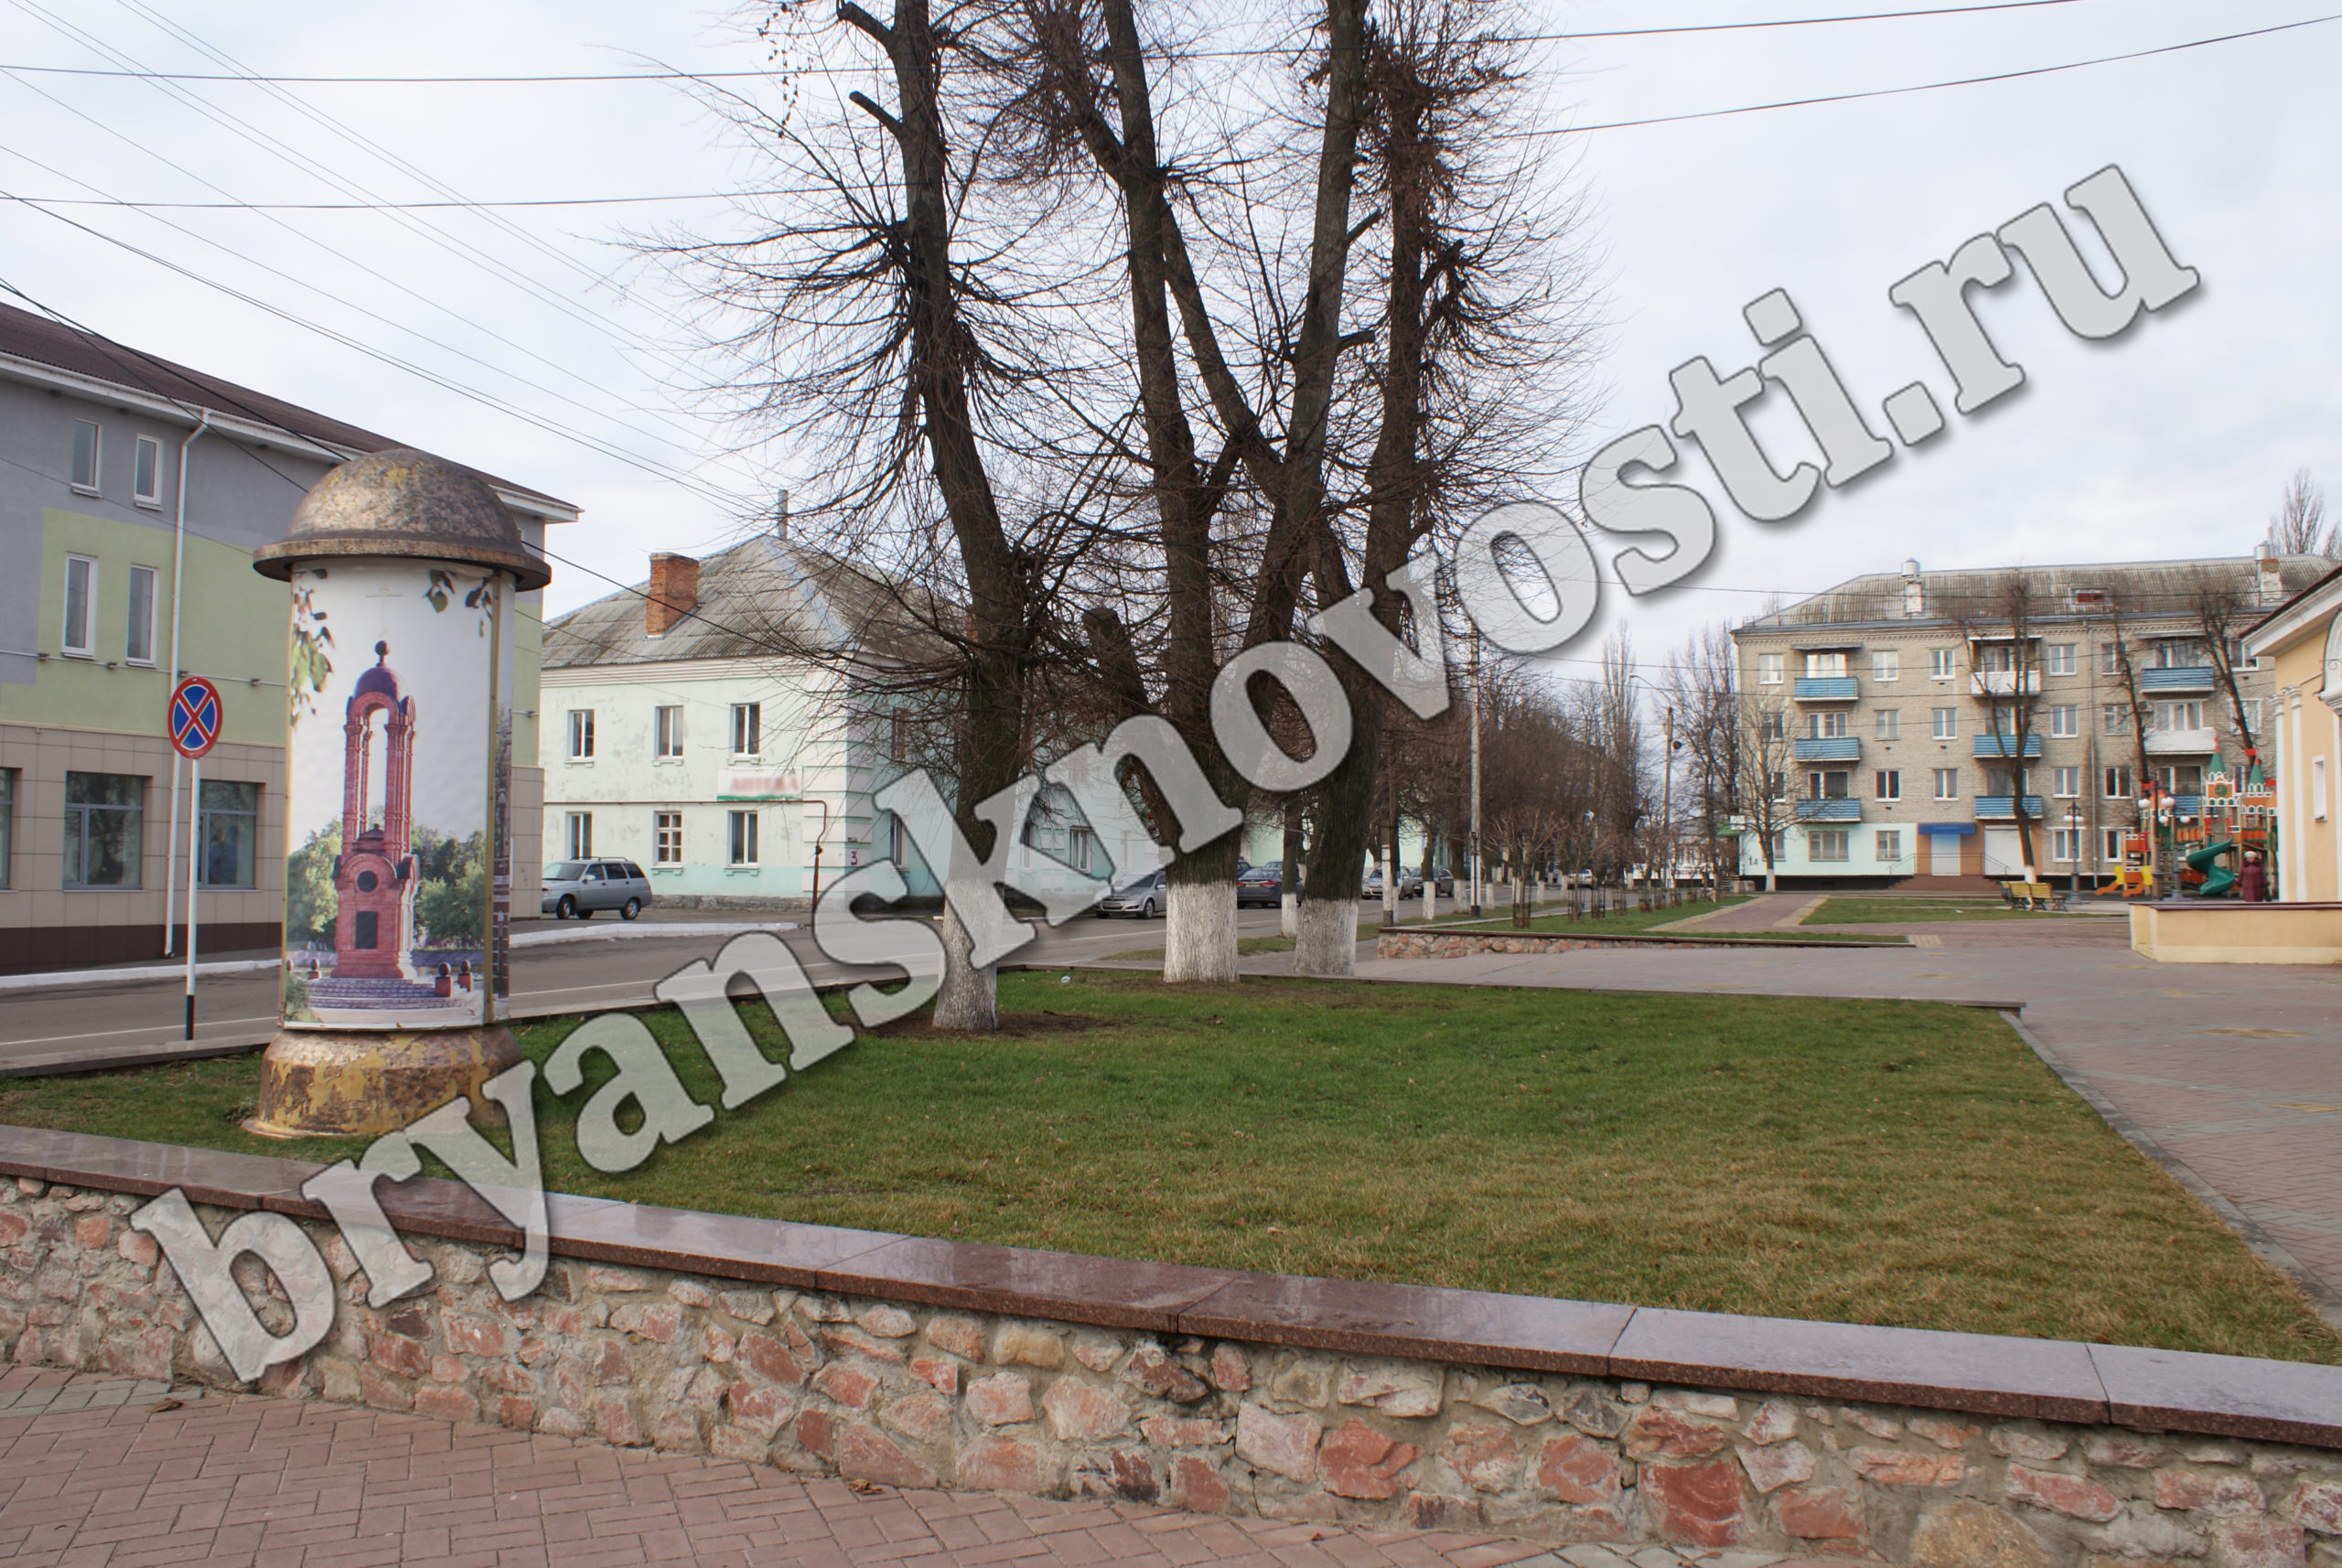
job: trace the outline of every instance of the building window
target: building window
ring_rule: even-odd
[[[2101,829],[2100,859],[2111,865],[2121,865],[2123,860],[2125,830],[2120,827],[2108,827]]]
[[[1936,768],[1933,773],[1934,797],[1937,800],[1951,800],[1959,798],[1959,768]]]
[[[75,421],[70,485],[75,491],[92,495],[98,493],[100,483],[100,428],[97,423],[90,421]]]
[[[2077,644],[2049,644],[2047,650],[2047,673],[2053,675],[2071,675],[2077,673]]]
[[[2102,643],[2100,647],[2100,671],[2102,675],[2117,678],[2122,672],[2122,649],[2120,643]]]
[[[98,563],[87,557],[68,554],[65,564],[61,649],[65,654],[87,658],[94,657],[93,629]]]
[[[70,888],[136,887],[140,886],[144,779],[136,776],[69,772],[66,777],[62,886]]]
[[[2199,793],[2202,788],[2203,767],[2197,764],[2169,764],[2162,768],[2160,775],[2165,791],[2174,795],[2192,795]]]
[[[761,754],[760,703],[732,704],[730,711],[731,722],[730,746],[731,754],[736,757],[753,757]]]
[[[12,886],[10,876],[16,771],[11,769],[0,769],[0,890]]]
[[[2261,720],[2262,698],[2245,698],[2242,703],[2245,722],[2257,741],[2261,738]]]
[[[1881,740],[1894,740],[1899,738],[1899,710],[1877,710],[1875,714],[1875,737]]]
[[[595,711],[590,709],[574,709],[567,712],[567,756],[570,760],[591,760],[595,756]]]
[[[1957,708],[1939,707],[1931,711],[1931,736],[1939,740],[1957,738]]]
[[[901,868],[908,866],[908,859],[907,837],[901,817],[888,811],[886,815],[886,858]],[[1075,830],[1086,836],[1087,830]]]
[[[1768,789],[1770,798],[1777,800],[1786,799],[1787,795],[1786,772],[1778,770],[1769,773],[1767,779]]]
[[[1842,678],[1848,674],[1848,658],[1844,651],[1810,652],[1804,655],[1804,674],[1809,678]]]
[[[2081,857],[2082,832],[2079,829],[2052,829],[2051,837],[2051,858],[2054,862],[2069,864],[2079,862]]]
[[[733,811],[728,813],[728,838],[729,864],[734,866],[751,866],[758,864],[758,838],[759,814],[752,811]]]
[[[2050,736],[2056,738],[2071,738],[2079,736],[2078,706],[2072,704],[2054,705],[2050,710]]]
[[[2132,714],[2126,705],[2111,703],[2103,705],[2101,716],[2103,733],[2109,735],[2121,735],[2129,733]]]
[[[566,858],[576,860],[589,859],[594,855],[592,813],[573,811],[566,814]]]
[[[897,709],[890,713],[889,759],[897,764],[908,761],[910,716],[907,711]]]
[[[2157,641],[2153,667],[2159,669],[2201,669],[2210,664],[2208,655],[2204,645],[2198,641],[2184,639],[2168,639]]]
[[[1881,770],[1875,773],[1875,799],[1884,801],[1898,800],[1900,797],[1900,775],[1898,770]]]
[[[683,754],[683,708],[680,705],[662,705],[654,709],[655,731],[655,756],[660,758],[680,758]]]
[[[1843,770],[1810,771],[1808,777],[1810,800],[1841,800],[1850,798],[1850,772]]]
[[[2131,770],[2129,765],[2114,765],[2103,768],[2102,795],[2107,800],[2129,800],[2133,798]]]
[[[1872,680],[1876,682],[1895,682],[1899,679],[1899,652],[1892,650],[1874,650],[1872,657]]]
[[[2077,799],[2080,793],[2080,768],[2077,767],[2057,767],[2053,769],[2053,796],[2061,799]]]
[[[142,506],[156,507],[160,505],[160,444],[155,437],[141,435],[136,438],[134,466],[134,501]]]
[[[1782,683],[1784,677],[1784,656],[1778,653],[1758,653],[1756,660],[1757,681],[1760,685],[1775,685]]]
[[[130,663],[150,665],[154,662],[157,595],[157,574],[153,567],[132,565],[128,573],[129,593],[125,657]]]
[[[201,786],[199,832],[201,846],[200,870],[203,886],[228,888],[256,887],[256,855],[260,785],[206,779]]]
[[[2156,703],[2152,709],[2151,730],[2157,732],[2165,732],[2203,729],[2205,703],[2199,700],[2193,701]]]
[[[1951,648],[1937,648],[1929,650],[1929,671],[1931,679],[1947,680],[1954,678],[1957,672],[1956,649]]]
[[[1850,832],[1844,830],[1817,830],[1808,832],[1808,859],[1813,862],[1846,862],[1849,858]]]
[[[1898,864],[1902,859],[1901,842],[1902,834],[1901,830],[1881,830],[1875,833],[1875,860],[1883,865]]]
[[[1810,715],[1809,726],[1810,735],[1815,738],[1842,738],[1848,734],[1849,714],[1843,710],[1832,710],[1824,712],[1816,712]]]
[[[1759,732],[1761,737],[1767,740],[1785,738],[1787,735],[1787,714],[1779,711],[1769,711],[1760,714]]]
[[[659,811],[654,814],[654,864],[661,865],[680,865],[682,862],[682,814],[679,811]]]

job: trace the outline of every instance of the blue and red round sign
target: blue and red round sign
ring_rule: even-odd
[[[173,691],[168,709],[167,723],[172,746],[183,757],[192,759],[202,757],[217,741],[223,723],[223,708],[219,690],[207,679],[200,676],[184,677]]]

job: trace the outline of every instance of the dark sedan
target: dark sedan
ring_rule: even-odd
[[[1256,907],[1281,908],[1282,894],[1281,871],[1277,866],[1261,866],[1247,870],[1237,878],[1235,890],[1237,908]]]

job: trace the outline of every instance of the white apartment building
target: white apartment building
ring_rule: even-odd
[[[1898,572],[1866,575],[1734,629],[1740,683],[1775,800],[1772,869],[1784,884],[1885,884],[1908,877],[2016,877],[2027,872],[2017,826],[2020,811],[2034,833],[2033,875],[2100,882],[2122,866],[2123,835],[2137,820],[2143,768],[2188,817],[2214,765],[2237,773],[2245,749],[2198,608],[2207,596],[2227,595],[2238,607],[2228,648],[2263,767],[2275,756],[2269,677],[2242,658],[2242,629],[2332,565],[2313,557],[2278,557],[2265,549],[2251,557],[1926,573],[1912,560]],[[1743,816],[1741,874],[1761,879],[1768,870],[1762,834]],[[2143,748],[2122,654],[2127,653],[2145,721]],[[2013,585],[2024,599],[2023,638],[2009,615]]]

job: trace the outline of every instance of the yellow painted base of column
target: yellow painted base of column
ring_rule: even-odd
[[[419,1031],[371,1031],[283,1030],[263,1052],[257,1113],[242,1123],[247,1132],[268,1137],[371,1136],[397,1130],[460,1096],[481,1107],[480,1085],[524,1059],[514,1036],[500,1024],[467,1029]]]

